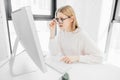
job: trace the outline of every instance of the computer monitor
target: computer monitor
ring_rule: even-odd
[[[12,18],[14,26],[15,31],[17,35],[17,41],[21,41],[20,42],[25,49],[28,54],[35,64],[39,67],[42,72],[46,72],[46,67],[43,55],[41,48],[40,43],[37,32],[35,31],[37,31],[35,26],[33,17],[31,9],[28,5],[27,7],[24,7],[20,9],[13,12],[12,13]],[[15,52],[17,51],[12,50]],[[12,53],[15,54],[17,53]],[[13,46],[15,47],[17,46]],[[14,48],[16,49],[18,48]]]
[[[9,60],[10,58],[11,49],[10,48],[9,37],[7,25],[6,15],[5,6],[4,0],[0,0],[0,68],[4,66]]]

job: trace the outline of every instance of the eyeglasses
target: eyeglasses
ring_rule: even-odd
[[[56,18],[54,19],[58,22],[62,22],[63,24],[63,21],[71,17],[66,17],[68,18]]]

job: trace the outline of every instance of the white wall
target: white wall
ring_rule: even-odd
[[[9,58],[10,53],[9,42],[7,28],[6,18],[5,11],[4,2],[3,1],[5,0],[0,0],[0,61],[4,60]]]
[[[59,7],[66,5],[67,1],[68,0],[57,0],[57,8],[61,8]]]

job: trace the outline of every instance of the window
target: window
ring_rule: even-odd
[[[49,20],[53,18],[55,13],[56,7],[56,0],[5,0],[6,8],[6,10],[8,22],[9,28],[8,26],[10,36],[11,48],[12,49],[16,38],[16,34],[15,32],[13,23],[11,19],[11,12],[16,10],[17,9],[18,9],[25,6],[31,6],[31,7],[35,21],[36,29],[37,27],[37,32],[39,36],[40,43],[41,45],[42,51],[48,51],[49,34],[48,21]],[[19,54],[23,49],[24,51],[24,49],[21,44],[18,44],[17,54]]]
[[[120,34],[119,36],[120,32],[120,0],[114,0],[116,1],[112,4],[114,5],[113,8],[113,12],[112,19],[109,26],[108,35],[106,47],[106,51],[108,55],[107,58],[108,58],[108,62],[119,67],[120,67],[120,61],[119,63],[120,59]]]
[[[120,0],[116,0],[117,4],[116,7],[115,20],[120,21]]]
[[[119,45],[120,46],[119,42],[120,43],[119,41],[120,39],[118,36],[120,32],[120,27],[119,29],[120,23],[120,0],[115,0],[113,4],[113,8],[112,13],[114,13],[110,16],[112,17],[110,22],[109,27],[107,39],[106,46],[106,51],[107,53],[115,51],[114,52],[114,53],[118,53],[118,50],[120,52],[119,48],[120,49]]]
[[[25,6],[31,6],[31,7],[34,17],[35,20],[45,20],[52,19],[54,16],[56,8],[56,0],[5,0],[6,2],[6,7],[8,19],[11,20],[11,12],[16,10],[17,9],[18,9]]]
[[[110,47],[109,51],[115,53],[113,54],[117,53],[120,53],[120,36],[119,38],[120,34],[119,36],[120,32],[120,23],[114,21],[112,27],[112,31],[111,38]]]

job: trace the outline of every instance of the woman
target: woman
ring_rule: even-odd
[[[63,55],[63,57],[61,57],[61,60],[66,63],[82,62],[83,63],[101,63],[102,61],[102,53],[100,51],[89,36],[78,26],[77,20],[74,12],[71,6],[67,5],[67,6],[62,7],[57,10],[56,12],[55,19],[52,20],[49,25],[50,27],[50,40],[49,45],[50,53],[54,55],[60,54],[59,53]],[[58,25],[60,29],[60,30],[56,36],[55,35],[55,31],[57,23],[58,23]]]

